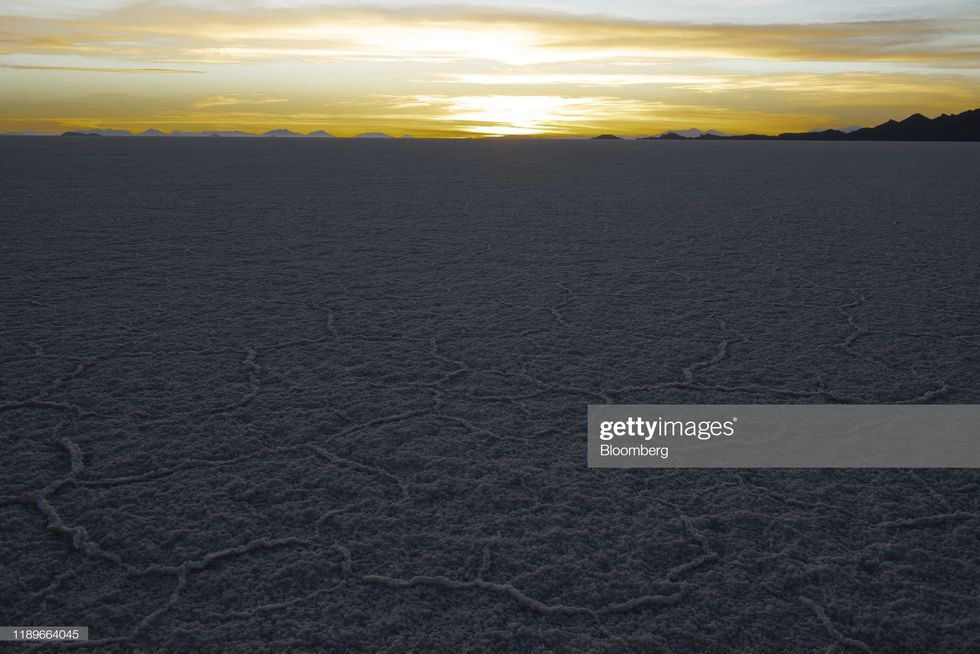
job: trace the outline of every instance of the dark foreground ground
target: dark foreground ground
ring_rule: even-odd
[[[229,141],[0,139],[0,625],[89,625],[97,652],[835,652],[976,652],[980,647],[979,471],[838,470],[592,471],[584,464],[587,403],[980,402],[980,147],[974,144],[814,143]]]

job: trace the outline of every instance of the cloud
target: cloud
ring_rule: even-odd
[[[254,94],[225,94],[209,96],[195,101],[189,106],[195,109],[205,109],[219,107],[249,105],[260,105],[284,103],[290,101],[286,98],[280,98],[266,97]]]
[[[880,100],[883,96],[910,97],[927,90],[932,94],[943,94],[950,100],[976,97],[977,92],[975,80],[948,76],[933,76],[871,73],[793,74],[748,75],[744,74],[712,75],[583,73],[538,73],[529,71],[509,73],[463,73],[447,75],[441,82],[452,84],[501,87],[542,86],[575,87],[587,88],[594,87],[653,86],[669,89],[711,94],[740,93],[748,91],[771,94],[792,94],[806,98],[810,102],[828,98],[838,103],[845,96]]]
[[[724,83],[727,78],[715,76],[701,76],[666,74],[622,74],[600,73],[551,73],[518,72],[514,73],[461,73],[448,75],[440,81],[450,83],[499,86],[520,85],[555,85],[566,86],[571,85],[587,87],[606,87],[659,85],[682,88],[692,86],[706,86]]]
[[[140,74],[144,73],[149,74],[201,74],[205,71],[186,69],[152,68],[126,68],[104,67],[84,67],[62,66],[22,65],[0,64],[0,67],[9,69],[22,70],[57,71],[68,71],[110,73]]]
[[[322,6],[308,9],[267,9],[251,5],[231,11],[148,2],[83,18],[52,18],[6,17],[0,40],[0,54],[78,54],[170,62],[339,61],[422,61],[485,60],[520,65],[575,61],[597,61],[621,59],[750,59],[780,61],[846,61],[913,62],[980,67],[980,25],[976,19],[874,21],[814,24],[685,24],[541,12],[493,10],[462,7],[387,8]]]

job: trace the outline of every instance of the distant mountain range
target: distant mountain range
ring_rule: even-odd
[[[167,133],[160,130],[151,128],[141,132],[133,132],[125,130],[109,129],[75,130],[62,133],[63,136],[151,137],[246,137],[257,138],[261,137],[280,138],[335,138],[321,129],[307,134],[298,133],[288,129],[274,129],[260,134],[236,130],[181,131],[177,130]],[[20,135],[16,133],[8,133],[5,135]]]
[[[863,128],[859,125],[852,125],[847,127],[837,128],[839,132],[850,133]],[[818,128],[810,130],[811,133],[816,133],[826,131],[826,128]]]
[[[641,136],[636,138],[639,140],[662,139],[677,139],[681,138],[685,139],[696,138],[723,138],[729,135],[717,130],[710,130],[704,131],[694,128],[684,130],[677,130],[667,131],[655,136]]]
[[[756,134],[729,135],[716,130],[703,131],[696,128],[666,131],[657,135],[634,137],[638,140],[797,140],[820,141],[980,141],[980,108],[953,115],[944,114],[932,119],[917,113],[900,121],[890,120],[874,127],[849,126],[838,129],[820,129],[796,133],[789,132],[776,135]],[[211,130],[194,132],[175,130],[168,133],[152,128],[138,133],[125,130],[107,129],[75,130],[64,132],[62,136],[145,137],[221,137],[274,138],[335,138],[327,132],[319,130],[304,134],[287,129],[273,129],[260,134],[236,130]],[[391,139],[396,137],[380,132],[365,132],[352,137],[362,139]],[[0,136],[41,136],[46,134],[29,130],[22,132],[3,132]],[[603,134],[592,138],[603,140],[621,140],[625,137],[612,134]],[[413,138],[407,134],[400,138]]]
[[[281,138],[337,138],[324,130],[318,130],[305,134],[300,133],[287,129],[273,129],[260,134],[234,130],[226,131],[214,130],[194,132],[175,130],[168,134],[162,131],[151,128],[139,133],[124,130],[110,129],[75,130],[64,132],[62,136],[152,137],[220,137]],[[380,132],[365,132],[351,138],[370,139],[391,139],[396,137]],[[0,135],[10,136],[45,135],[36,132],[7,132]],[[408,133],[399,138],[407,139],[414,138]]]
[[[899,121],[891,120],[874,127],[862,127],[852,126],[839,129],[816,130],[799,133],[782,133],[775,136],[759,134],[727,135],[712,130],[705,132],[696,129],[666,132],[658,136],[638,137],[644,139],[693,140],[726,139],[747,140],[807,140],[830,141],[980,141],[980,109],[975,109],[953,115],[943,114],[933,119],[917,113]]]

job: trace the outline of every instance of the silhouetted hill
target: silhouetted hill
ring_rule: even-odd
[[[834,129],[828,129],[820,131],[801,133],[785,133],[781,134],[776,138],[784,140],[843,140],[847,138],[848,134],[842,131]]]
[[[304,135],[293,131],[288,129],[274,129],[264,133],[263,136],[267,137],[280,138],[290,138],[303,137]]]
[[[622,140],[621,137],[611,134],[604,134],[593,137],[592,140]]]
[[[94,129],[88,131],[89,134],[101,136],[114,137],[128,137],[134,135],[131,131],[127,130],[113,129]]]
[[[77,137],[101,136],[99,134],[78,132],[76,131],[67,131],[63,133],[60,136]]]
[[[954,115],[943,114],[935,119],[930,119],[920,114],[914,114],[899,122],[891,120],[875,127],[860,129],[846,136],[855,140],[920,140],[943,141],[980,141],[980,108]]]
[[[723,137],[728,136],[726,133],[711,129],[704,131],[697,128],[690,128],[683,130],[671,130],[660,135],[663,136],[669,133],[688,138],[701,138],[706,136],[709,137]]]
[[[671,140],[686,139],[691,140],[725,138],[729,135],[714,129],[705,131],[695,128],[691,128],[683,130],[671,130],[663,132],[658,135],[645,136],[637,137],[637,140],[645,140],[664,139]]]
[[[900,121],[890,120],[875,127],[863,128],[847,133],[837,130],[829,130],[813,133],[790,133],[780,134],[777,138],[784,140],[880,140],[903,141],[980,141],[980,109],[975,109],[954,115],[943,114],[932,120],[918,112]]]
[[[829,129],[798,133],[786,132],[776,136],[760,134],[749,134],[725,136],[718,133],[706,132],[697,137],[685,137],[682,133],[668,132],[659,136],[643,137],[639,140],[661,139],[676,140],[728,139],[741,140],[795,140],[818,141],[980,141],[980,109],[975,109],[953,115],[943,114],[933,119],[918,113],[912,115],[900,121],[890,120],[875,127],[854,129],[850,127],[843,129]]]

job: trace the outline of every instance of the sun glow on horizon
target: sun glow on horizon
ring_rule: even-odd
[[[618,115],[634,109],[629,101],[614,98],[588,97],[571,98],[558,96],[473,95],[469,96],[435,97],[420,97],[416,104],[434,109],[439,120],[448,121],[459,124],[464,131],[482,135],[541,135],[569,133],[571,127],[589,123],[613,113]]]

